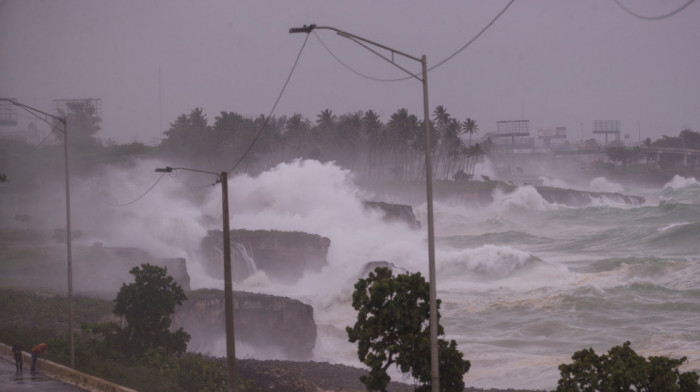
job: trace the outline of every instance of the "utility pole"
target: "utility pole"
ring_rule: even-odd
[[[224,298],[226,334],[228,392],[236,392],[237,388],[237,380],[235,366],[235,345],[234,322],[234,309],[232,283],[231,250],[230,243],[229,211],[228,194],[228,172],[217,173],[195,169],[166,167],[154,169],[156,172],[169,173],[178,170],[188,171],[213,175],[217,177],[217,182],[220,182],[222,187],[222,209],[223,231],[224,281]]]
[[[431,365],[431,384],[432,392],[439,392],[439,361],[438,357],[437,324],[436,278],[435,263],[435,255],[432,178],[430,124],[428,100],[427,58],[424,54],[419,58],[410,55],[362,37],[328,26],[317,26],[313,24],[299,28],[290,28],[288,33],[310,33],[315,29],[325,29],[333,31],[337,34],[358,44],[401,70],[422,83],[423,91],[424,120],[425,134],[425,155],[428,233],[429,285],[430,296],[429,300],[430,316],[430,343]],[[395,55],[419,62],[422,68],[422,78],[394,62]],[[391,58],[379,52],[375,48],[381,49],[391,53]]]
[[[62,125],[64,138],[65,187],[66,215],[66,235],[67,259],[68,306],[69,354],[69,366],[74,369],[74,342],[73,319],[73,299],[72,276],[72,249],[71,226],[70,198],[69,173],[68,144],[67,122],[65,118],[56,116],[8,98],[0,98],[0,101],[7,102],[23,109],[35,116],[53,128],[57,127],[48,120],[51,119]]]
[[[229,377],[229,391],[236,391],[237,387],[236,383],[235,362],[235,339],[234,328],[232,278],[230,243],[229,213],[228,192],[228,184],[227,186],[228,173],[224,171],[220,175],[220,180],[222,188],[223,233],[224,259],[225,304],[226,330],[227,366]]]

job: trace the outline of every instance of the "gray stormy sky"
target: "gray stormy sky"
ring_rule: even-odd
[[[429,66],[443,60],[470,40],[507,4],[509,0],[460,0],[428,1],[406,0],[301,1],[147,0],[94,1],[90,0],[0,0],[0,97],[10,97],[49,112],[54,98],[102,98],[103,129],[98,136],[124,142],[156,142],[176,116],[202,106],[211,122],[222,109],[253,117],[270,111],[305,39],[305,34],[288,34],[288,28],[312,23],[336,27],[419,57],[426,53]],[[474,117],[483,133],[494,129],[497,120],[530,119],[530,131],[567,125],[571,141],[590,137],[593,119],[616,119],[635,142],[640,137],[676,136],[685,125],[700,130],[700,4],[695,3],[673,17],[658,21],[640,20],[623,11],[613,0],[518,0],[479,40],[429,75],[430,109],[442,103],[455,118]],[[357,76],[336,62],[312,33],[274,116],[300,113],[313,121],[321,110],[329,107],[336,115],[373,108],[385,121],[402,106],[422,118],[422,85],[414,80],[392,83],[371,81]],[[337,57],[360,72],[380,78],[404,77],[401,72],[357,45],[324,29],[316,32]],[[687,0],[619,0],[635,12],[649,16],[665,14],[685,4]],[[401,62],[418,73],[419,63]]]

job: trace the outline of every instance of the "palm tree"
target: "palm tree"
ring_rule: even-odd
[[[450,122],[451,118],[450,114],[448,113],[446,108],[442,105],[438,105],[435,109],[433,113],[434,119],[436,122],[439,129]]]
[[[434,166],[434,171],[437,172],[441,163],[443,166],[443,172],[448,171],[448,159],[449,161],[447,149],[449,148],[450,141],[448,142],[451,123],[454,122],[447,110],[447,108],[442,105],[438,105],[433,112],[433,118],[435,126],[436,137],[431,137],[432,143],[437,149],[437,155]]]
[[[477,133],[478,135],[478,132],[477,132],[479,128],[477,124],[473,119],[469,118],[468,117],[465,121],[460,124],[461,129],[463,134],[465,134],[465,133],[469,135],[469,141],[468,145],[471,146],[471,142],[472,134]]]
[[[391,115],[390,119],[387,125],[388,136],[389,142],[394,154],[394,162],[392,170],[397,174],[400,169],[403,176],[408,176],[411,171],[411,165],[414,150],[419,149],[421,125],[417,117],[408,113],[407,109],[401,108]]]
[[[475,167],[480,155],[484,155],[485,151],[481,147],[479,143],[475,143],[474,145],[469,147],[469,154],[472,158],[467,173],[470,179],[473,177],[475,171]]]
[[[334,138],[334,147],[339,150],[335,155],[342,158],[344,162],[348,165],[348,168],[353,169],[357,160],[358,150],[361,146],[362,116],[362,111],[346,114],[341,116],[336,127]]]
[[[386,133],[382,132],[384,125],[381,121],[377,113],[370,109],[365,112],[362,121],[362,129],[367,159],[365,160],[367,176],[372,177],[373,175],[380,176],[381,171],[384,166],[383,158],[387,155],[382,153],[387,140],[385,140]]]
[[[323,128],[328,129],[332,128],[335,124],[336,117],[330,109],[325,109],[320,112],[317,116],[316,122],[319,127]]]
[[[331,145],[336,125],[336,117],[330,109],[324,109],[317,115],[316,124],[312,131],[313,143],[319,145]]]
[[[312,126],[309,120],[301,116],[301,114],[296,113],[287,119],[285,126],[284,138],[286,139],[286,144],[290,147],[292,156],[289,158],[302,158],[308,155],[310,148],[310,142],[312,137],[311,132]]]

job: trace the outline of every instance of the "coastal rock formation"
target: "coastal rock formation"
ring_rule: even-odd
[[[410,227],[414,229],[419,229],[421,225],[420,221],[417,220],[413,212],[413,208],[409,205],[386,203],[387,202],[367,201],[363,201],[363,206],[367,209],[375,209],[383,212],[385,221],[401,221],[406,223]]]
[[[295,282],[307,272],[313,272],[318,271],[328,263],[326,259],[331,240],[319,235],[300,232],[291,232],[258,230],[254,231],[246,230],[231,230],[232,273],[234,281],[241,281],[253,274],[258,270],[264,271],[269,278],[276,281]],[[202,240],[201,249],[204,256],[204,264],[209,275],[220,278],[223,274],[222,262],[223,258],[222,245],[222,232],[214,229]]]
[[[233,295],[234,299],[234,325],[236,340],[247,344],[257,352],[272,353],[271,356],[281,356],[286,359],[303,360],[310,358],[316,341],[317,333],[312,307],[299,301],[284,297],[235,291]],[[173,326],[177,328],[181,327],[193,336],[188,348],[196,350],[200,347],[205,347],[217,336],[223,336],[225,332],[225,312],[223,291],[208,289],[188,293],[188,299],[175,313]]]
[[[435,202],[464,203],[477,206],[487,206],[494,201],[494,190],[506,194],[517,191],[518,185],[501,181],[488,179],[488,181],[472,181],[464,182],[442,181],[435,181],[433,185]],[[634,205],[639,205],[645,202],[644,197],[613,192],[598,192],[559,188],[534,185],[528,185],[534,187],[541,196],[550,203],[556,203],[576,207],[585,206],[596,200],[607,200]],[[379,183],[363,184],[366,188],[383,197],[397,199],[404,203],[415,205],[425,203],[425,184],[421,182],[404,182],[402,183]]]
[[[550,203],[556,203],[571,206],[585,206],[597,199],[602,200],[608,200],[633,205],[639,205],[645,202],[644,197],[632,195],[627,195],[619,193],[607,192],[577,191],[578,190],[539,186],[535,186],[536,189],[541,196]]]

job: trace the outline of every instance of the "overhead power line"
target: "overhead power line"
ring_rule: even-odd
[[[325,43],[316,32],[316,30],[312,31],[314,35],[330,55],[339,63],[344,67],[350,71],[364,78],[376,81],[380,81],[385,82],[390,81],[394,81],[394,79],[387,79],[374,77],[360,72],[351,67],[344,62],[337,56],[331,51]]]
[[[428,68],[428,71],[432,71],[450,60],[463,51],[484,34],[508,9],[516,0],[510,0],[508,4],[484,27],[472,38],[465,44],[457,50],[436,64]],[[408,80],[420,76],[420,73],[399,78],[378,78],[364,74],[352,68],[341,60],[338,56],[335,55],[314,31],[314,34],[331,56],[343,66],[352,72],[364,78],[376,81],[387,82],[394,82]]]
[[[230,173],[237,167],[250,151],[261,135],[262,132],[268,123],[286,88],[297,65],[304,48],[308,39],[308,34],[299,52],[287,78],[280,92],[278,97],[263,124],[258,131],[256,136],[244,153],[229,172]],[[123,207],[131,205],[137,202],[151,192],[167,173],[164,172],[145,192],[136,198],[126,203],[112,203],[102,199],[99,200],[111,206],[118,207]],[[210,185],[203,186],[198,186],[195,188],[202,188],[212,186]]]
[[[674,16],[682,11],[696,0],[689,0],[683,5],[677,9],[669,13],[657,16],[645,16],[634,12],[628,8],[623,5],[619,0],[614,0],[616,4],[626,12],[631,15],[639,19],[645,20],[654,21],[665,19]]]
[[[125,207],[131,205],[135,203],[144,197],[154,189],[156,185],[160,182],[165,175],[167,173],[162,173],[159,177],[146,191],[136,198],[131,201],[124,203],[116,204],[118,203],[112,203],[107,201],[100,198],[98,199],[104,203],[114,207]]]
[[[305,47],[308,40],[309,35],[307,34],[305,39],[299,51],[291,69],[285,82],[282,87],[280,92],[272,108],[266,118],[264,122],[258,131],[255,137],[248,147],[239,159],[228,172],[229,175],[236,169],[249,153],[262,134],[283,95],[284,92],[296,68],[302,53]]]

